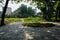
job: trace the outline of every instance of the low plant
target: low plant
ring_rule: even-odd
[[[24,23],[23,26],[32,27],[51,27],[56,26],[54,24],[50,23]]]

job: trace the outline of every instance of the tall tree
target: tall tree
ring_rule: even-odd
[[[51,17],[54,9],[55,0],[31,0],[37,3],[37,8],[38,6],[39,10],[40,8],[43,13],[43,16],[46,20],[46,18],[50,20]]]
[[[60,14],[60,0],[55,0],[55,5],[54,5],[56,12],[55,17],[56,21],[57,21]]]
[[[31,8],[33,7],[27,7],[27,5],[21,4],[21,5],[19,9],[19,13],[18,11],[15,15],[17,14],[17,17],[25,17],[34,16],[35,15],[35,11],[37,11]]]
[[[6,0],[5,7],[3,9],[2,18],[1,22],[1,26],[4,25],[4,19],[7,8],[9,0]]]
[[[35,11],[37,11],[31,8],[33,7],[28,7],[28,8],[27,12],[29,16],[34,16],[35,15]]]
[[[27,5],[21,4],[20,8],[19,9],[19,13],[18,11],[17,16],[22,17],[27,17]]]
[[[1,22],[1,26],[4,25],[4,19],[6,11],[8,6],[9,0],[5,0],[6,1],[5,5],[3,9],[2,17]],[[18,0],[13,0],[11,1],[15,1],[20,2]],[[4,0],[1,0],[0,1],[1,4]],[[19,0],[21,1],[23,0]]]

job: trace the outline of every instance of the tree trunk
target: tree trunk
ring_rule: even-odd
[[[57,12],[56,14],[55,18],[56,16],[56,22],[57,20]]]
[[[55,19],[56,23],[58,19],[57,20],[58,16],[58,10],[56,10]]]
[[[4,24],[4,19],[6,11],[8,6],[9,0],[6,0],[5,7],[3,9],[2,17],[1,22],[1,26],[5,25]]]

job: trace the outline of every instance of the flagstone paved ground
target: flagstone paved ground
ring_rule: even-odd
[[[11,24],[0,27],[0,40],[60,40],[60,26],[59,25],[57,26],[45,28],[38,27],[32,28],[34,27],[24,27],[22,26],[23,22],[18,22],[14,23],[11,23]]]

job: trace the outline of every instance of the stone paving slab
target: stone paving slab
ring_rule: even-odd
[[[22,26],[22,22],[16,22],[18,23],[14,23],[7,25],[6,25],[2,27],[0,27],[0,40],[60,40],[60,26],[51,27],[47,28],[35,27],[36,28],[30,27],[24,27]]]

